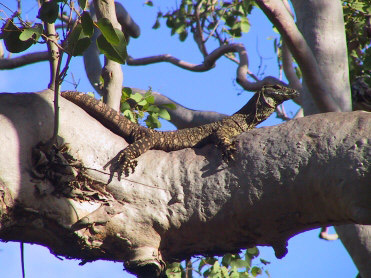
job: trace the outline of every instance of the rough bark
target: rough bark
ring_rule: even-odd
[[[199,149],[186,149],[169,153],[161,151],[149,151],[140,158],[136,172],[120,182],[115,179],[111,184],[105,185],[109,175],[94,170],[102,170],[102,166],[126,145],[123,139],[111,133],[79,108],[65,100],[61,99],[60,137],[69,147],[69,153],[89,169],[85,172],[90,178],[79,176],[80,186],[69,198],[53,194],[61,184],[52,183],[49,179],[38,179],[31,176],[32,164],[31,150],[39,141],[48,139],[51,135],[53,120],[52,92],[48,91],[41,94],[0,94],[0,169],[1,214],[0,239],[33,242],[47,246],[56,254],[87,260],[104,259],[124,261],[129,270],[150,265],[149,269],[161,269],[166,262],[196,254],[215,254],[234,251],[253,245],[272,245],[279,257],[285,255],[287,239],[303,231],[325,225],[348,224],[352,223],[371,224],[370,152],[371,114],[366,112],[330,113],[301,118],[273,127],[256,129],[239,136],[237,145],[238,155],[236,161],[230,165],[222,164],[221,153],[211,144]]]

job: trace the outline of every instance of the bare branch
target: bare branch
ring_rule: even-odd
[[[202,27],[200,21],[200,8],[203,2],[203,0],[199,0],[197,4],[195,6],[195,13],[196,29],[194,32],[194,39],[200,50],[203,56],[206,57],[208,54],[205,44],[206,40],[204,39]]]
[[[115,6],[117,19],[120,24],[122,27],[122,31],[130,36],[134,38],[136,38],[140,36],[140,28],[135,22],[127,11],[121,3],[117,2],[115,2]]]
[[[196,72],[200,72],[207,71],[211,69],[215,66],[215,62],[221,57],[227,53],[232,52],[238,52],[239,58],[239,65],[237,71],[237,82],[246,90],[251,91],[255,91],[260,89],[263,85],[268,84],[278,84],[285,85],[285,83],[273,77],[265,77],[262,81],[252,82],[248,81],[246,76],[248,72],[248,59],[246,50],[243,44],[237,43],[239,44],[233,44],[223,45],[216,49],[205,58],[203,64],[192,64],[174,57],[169,54],[160,55],[143,58],[134,59],[130,56],[127,60],[127,65],[146,65],[154,63],[163,62],[168,62],[181,68],[192,71]]]
[[[323,112],[336,111],[340,111],[339,107],[331,96],[331,94],[326,84],[323,79],[317,62],[312,52],[296,25],[290,14],[285,7],[282,1],[272,0],[256,0],[257,3],[267,16],[280,32],[301,69],[303,74],[303,77],[315,101],[318,108]]]
[[[170,113],[171,118],[170,122],[175,125],[179,129],[193,127],[220,120],[228,115],[210,111],[206,111],[194,110],[187,108],[165,96],[157,92],[152,92],[152,94],[155,98],[155,104],[160,106],[164,104],[168,104],[170,103],[175,104],[176,110],[168,109],[169,115]],[[131,88],[133,91],[144,95],[147,91],[145,90],[135,88]]]
[[[43,51],[45,52],[36,52],[28,54],[13,58],[0,58],[0,70],[4,70],[13,69],[27,65],[43,61],[48,61],[49,59],[49,55],[47,51]]]
[[[302,85],[298,77],[297,76],[293,66],[293,61],[291,53],[288,48],[284,40],[283,39],[282,50],[282,62],[283,68],[285,75],[289,82],[290,87],[291,87],[299,91],[303,90],[302,89]]]

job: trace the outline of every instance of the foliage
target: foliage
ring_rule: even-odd
[[[78,1],[82,12],[81,16],[72,5],[73,1],[64,1],[56,1],[44,2],[39,9],[37,17],[45,24],[55,24],[58,20],[61,24],[63,33],[58,35],[61,39],[58,45],[59,49],[69,55],[74,56],[81,55],[90,45],[94,27],[98,28],[102,33],[97,40],[98,47],[102,53],[111,59],[119,63],[124,64],[127,57],[125,36],[122,31],[113,27],[111,22],[107,19],[103,18],[94,23],[91,16],[88,11],[84,11],[87,1],[83,0]],[[37,22],[32,25],[22,19],[17,12],[12,17],[7,20],[1,29],[0,39],[3,39],[7,50],[13,53],[18,53],[26,50],[36,43],[42,43],[41,38],[45,41],[48,40],[48,35],[43,29],[41,23]],[[76,22],[68,21],[64,18],[66,6],[70,8],[70,12],[76,11],[78,17]]]
[[[343,1],[343,9],[347,41],[349,60],[350,77],[352,82],[358,77],[363,76],[370,87],[371,85],[371,49],[370,45],[371,37],[371,1],[352,0],[350,1]]]
[[[251,13],[254,3],[253,1],[241,1],[237,0],[229,1],[204,1],[182,0],[179,6],[175,9],[165,13],[159,12],[153,28],[156,29],[160,27],[160,19],[166,19],[166,26],[171,29],[171,35],[178,34],[181,41],[183,41],[187,38],[189,33],[193,33],[196,37],[201,35],[202,32],[206,37],[205,42],[209,37],[213,37],[216,39],[222,44],[226,44],[230,39],[241,37],[243,33],[249,32],[250,24],[247,15]],[[154,4],[150,1],[146,1],[151,3],[150,5]]]
[[[134,93],[131,88],[124,87],[122,91],[121,104],[121,111],[127,118],[133,122],[137,123],[147,115],[146,119],[144,121],[148,128],[161,128],[161,123],[158,118],[162,118],[166,120],[170,120],[170,116],[167,109],[176,109],[175,105],[170,103],[160,106],[154,105],[154,97],[152,94],[152,90],[150,89],[143,95],[138,93]]]
[[[168,266],[166,271],[167,277],[172,278],[184,277],[185,273],[190,269],[187,268],[192,267],[192,271],[204,277],[214,277],[249,278],[256,277],[263,273],[263,271],[269,276],[269,272],[266,270],[264,271],[264,266],[270,263],[264,259],[260,259],[261,266],[252,266],[252,259],[259,256],[259,251],[256,247],[245,250],[242,254],[233,254],[227,253],[222,258],[212,257],[201,257],[195,260],[190,264],[185,267],[180,263],[174,263]],[[198,263],[198,267],[193,267],[197,265]]]

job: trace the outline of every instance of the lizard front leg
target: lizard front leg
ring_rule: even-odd
[[[152,148],[157,142],[157,138],[152,135],[148,135],[143,137],[131,144],[127,147],[119,152],[114,159],[107,163],[104,167],[104,169],[111,164],[110,168],[111,176],[108,183],[112,180],[114,173],[117,173],[119,182],[121,179],[121,175],[124,173],[126,177],[131,173],[134,173],[137,162],[135,159],[145,152]]]
[[[246,123],[246,115],[240,114],[236,114],[232,116],[224,119],[223,119],[221,124],[218,128],[214,133],[214,140],[216,144],[222,151],[223,160],[227,162],[233,161],[235,159],[234,155],[236,151],[235,143],[234,140],[236,136],[246,131],[249,127]]]

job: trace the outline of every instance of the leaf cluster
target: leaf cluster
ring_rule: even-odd
[[[259,249],[255,247],[245,250],[241,255],[237,253],[235,254],[226,253],[223,257],[219,259],[216,257],[202,257],[192,263],[192,270],[203,277],[234,278],[249,278],[256,277],[263,273],[263,271],[269,276],[268,270],[264,270],[264,266],[271,263],[263,259],[260,259],[261,266],[252,266],[252,260],[258,256],[259,256]],[[188,270],[187,267],[183,267],[181,263],[173,263],[167,267],[166,274],[168,278],[178,278],[183,277]],[[198,267],[194,266],[198,263]]]
[[[133,122],[137,123],[141,120],[146,116],[146,118],[144,121],[147,127],[152,128],[160,128],[161,126],[160,118],[167,120],[170,120],[170,115],[166,109],[176,109],[175,105],[171,103],[158,106],[154,104],[155,99],[150,88],[144,95],[138,93],[134,93],[131,88],[124,87],[122,91],[121,104],[121,113]]]
[[[356,77],[364,76],[367,83],[371,87],[371,49],[370,45],[371,39],[371,1],[356,0],[342,1],[348,49],[350,75],[351,83],[358,78]]]
[[[58,20],[62,25],[63,35],[59,44],[60,49],[72,56],[76,56],[81,55],[88,48],[92,41],[94,30],[97,29],[101,32],[97,39],[97,45],[100,51],[106,55],[110,59],[119,63],[124,64],[127,58],[126,41],[124,34],[120,29],[114,28],[111,22],[106,18],[102,18],[94,22],[89,12],[84,10],[87,6],[87,0],[78,0],[81,14],[73,7],[73,1],[63,0],[53,0],[55,1],[44,2],[39,9],[37,17],[45,24],[55,24]],[[26,50],[36,43],[41,43],[40,38],[48,41],[48,36],[42,27],[42,23],[37,23],[31,24],[22,20],[20,16],[9,18],[1,28],[0,39],[3,39],[7,50],[13,53],[18,53]],[[76,18],[67,22],[64,16],[66,7],[69,7],[71,13],[76,11]]]
[[[192,33],[196,36],[200,36],[200,30],[206,37],[213,37],[222,43],[226,43],[231,39],[241,37],[242,33],[246,33],[249,31],[250,25],[247,15],[251,13],[253,6],[255,5],[253,1],[248,0],[244,1],[235,0],[231,1],[204,1],[182,0],[178,7],[165,13],[159,12],[153,28],[156,29],[160,27],[160,20],[162,19],[166,20],[166,26],[171,29],[171,35],[178,34],[180,41],[184,41],[188,37],[188,33]],[[153,5],[152,1],[146,1],[147,5]]]

